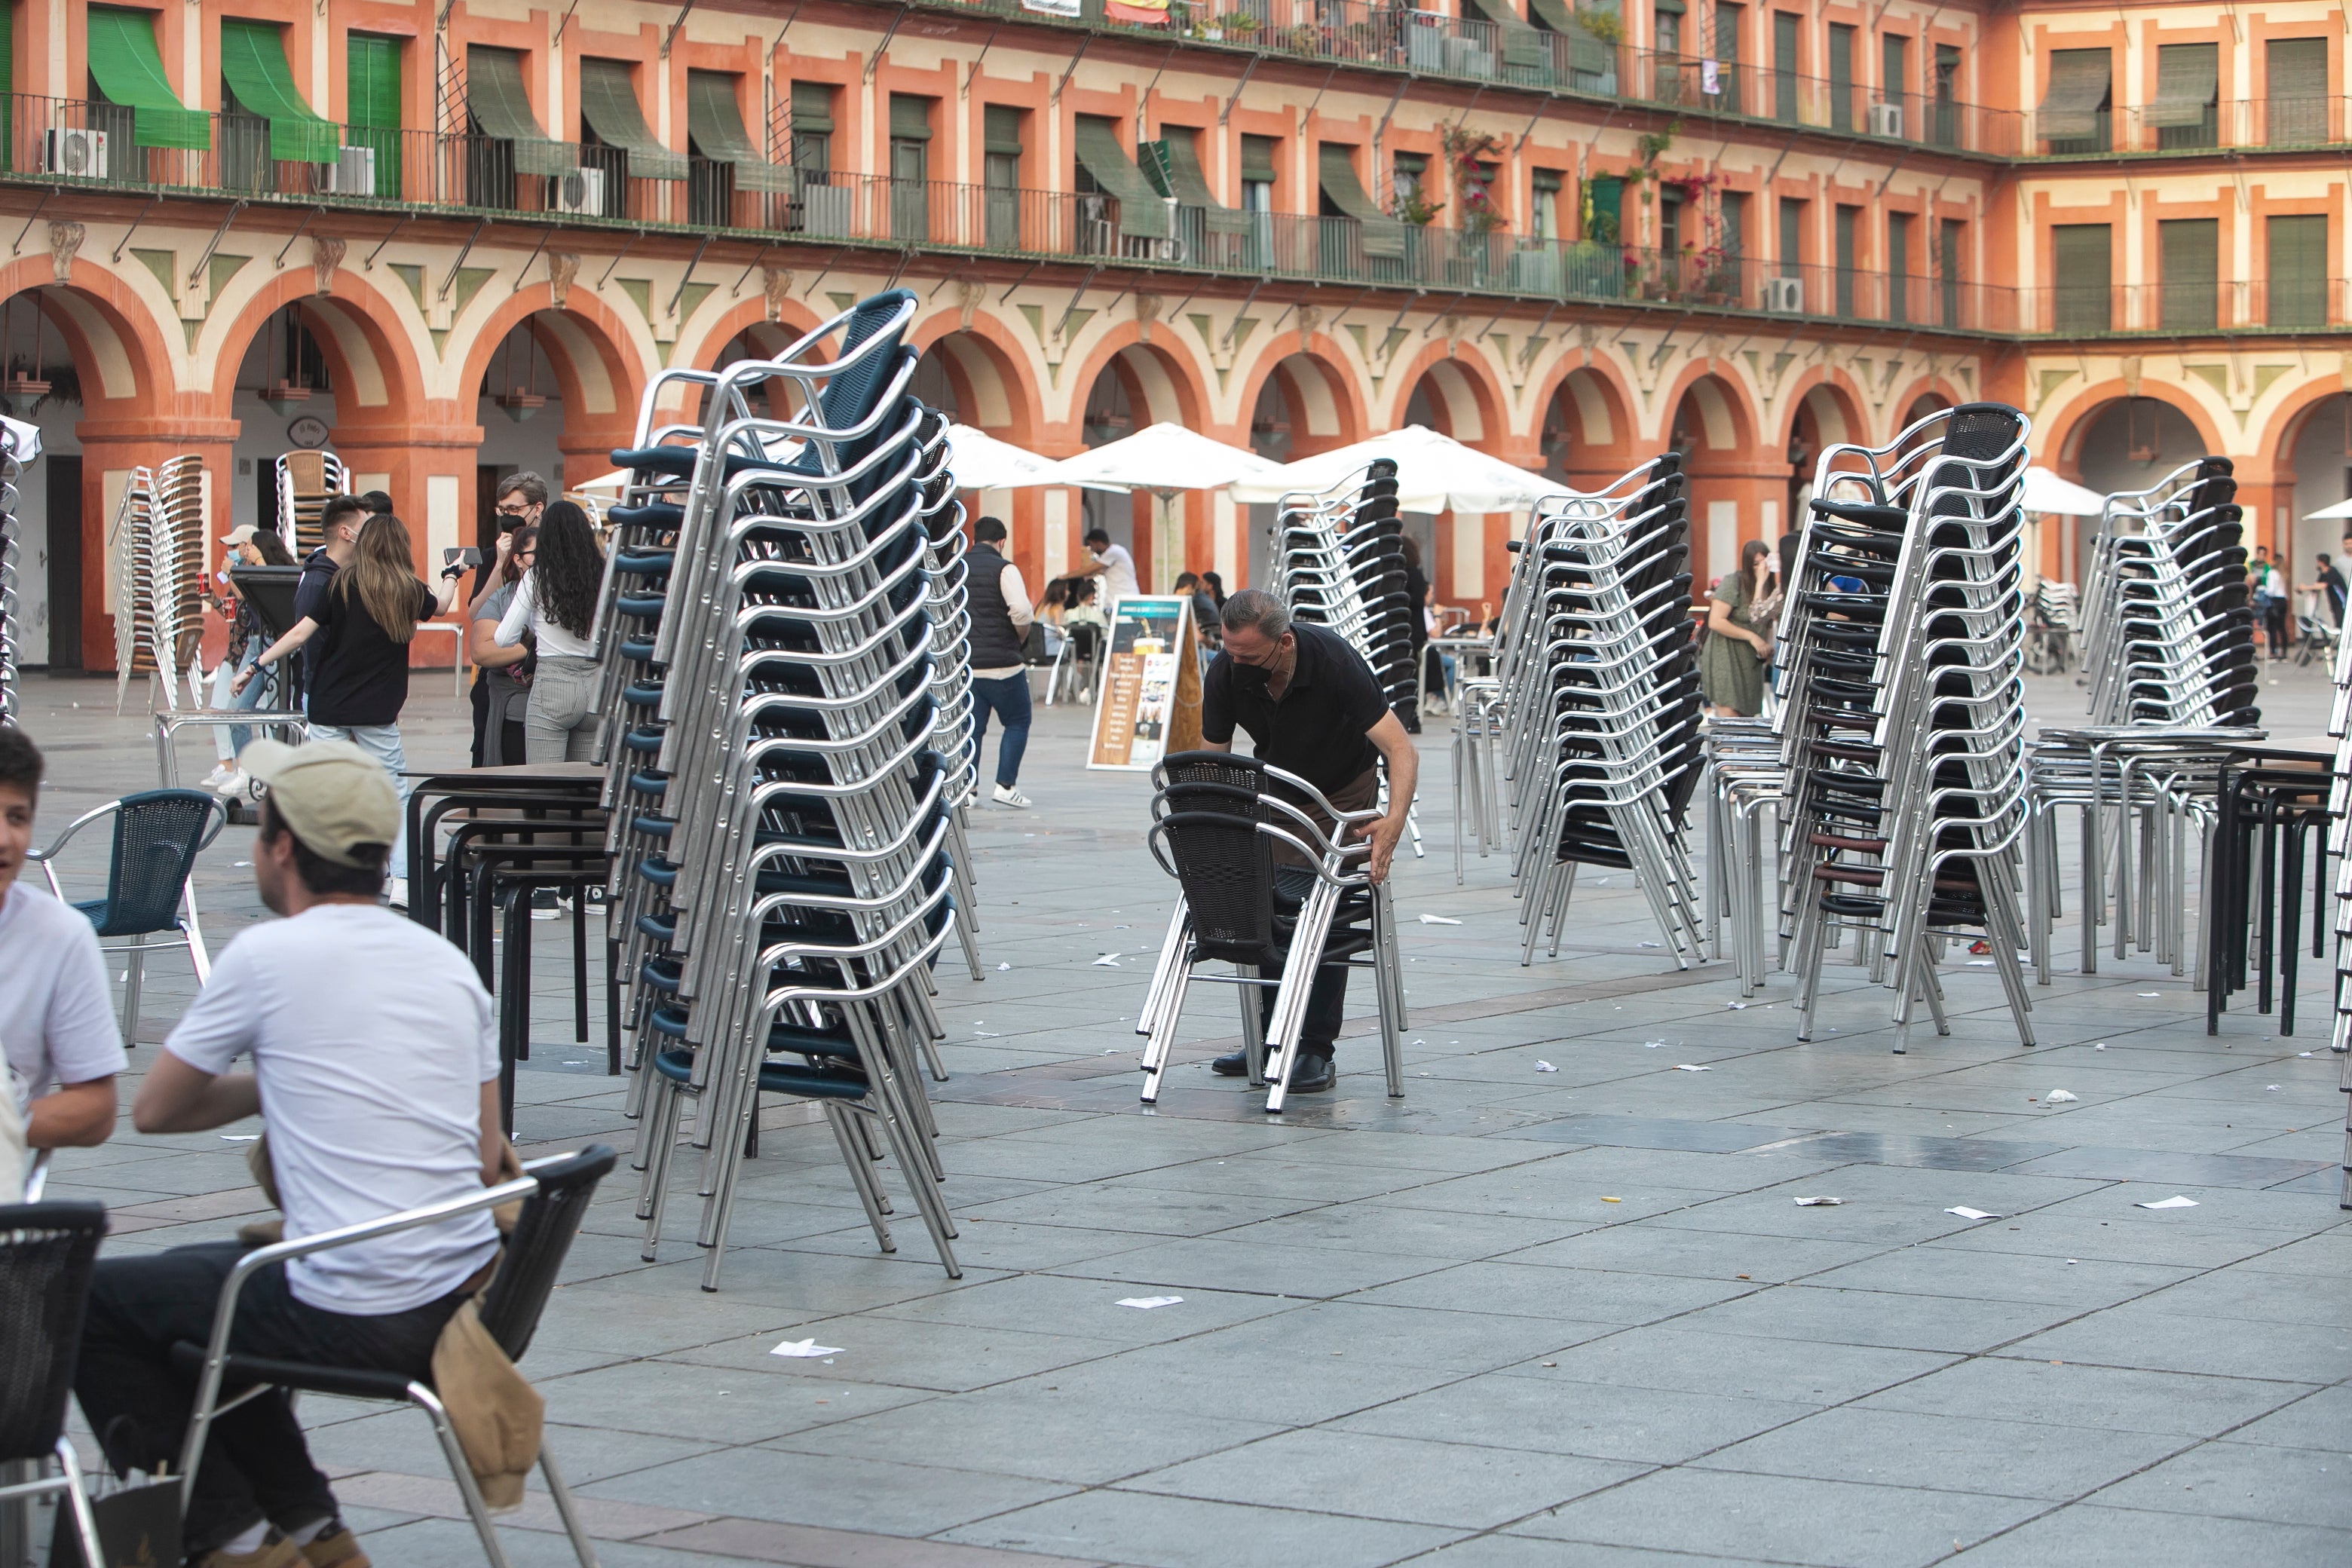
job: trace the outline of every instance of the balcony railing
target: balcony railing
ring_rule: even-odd
[[[2340,145],[2352,139],[2352,114],[2344,97],[2301,98],[2226,101],[2205,105],[2199,118],[2189,124],[2150,124],[2148,106],[2098,110],[2089,118],[2088,134],[2079,134],[2081,115],[2070,115],[2056,127],[2067,134],[2053,137],[2039,113],[2023,117],[2028,122],[2016,155],[2062,157],[2122,153],[2192,153],[2204,149],[2289,148]]]
[[[2016,289],[2019,332],[2076,337],[2129,334],[2324,330],[2352,327],[2352,283],[2338,278],[2288,282],[2265,280],[2099,286],[2061,285]]]

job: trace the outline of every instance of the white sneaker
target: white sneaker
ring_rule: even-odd
[[[1027,809],[1034,803],[1015,787],[1001,785],[994,786],[992,798],[997,805],[1018,809]]]
[[[205,787],[225,797],[234,798],[247,794],[251,782],[249,774],[240,768],[235,768],[216,784],[208,782]]]
[[[389,879],[387,886],[387,901],[390,907],[405,910],[409,906],[409,893],[408,879],[404,877],[395,877]]]
[[[236,770],[232,763],[223,762],[216,764],[199,784],[198,788],[209,791],[219,791],[232,777]]]

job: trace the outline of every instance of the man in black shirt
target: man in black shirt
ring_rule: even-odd
[[[1253,738],[1256,758],[1306,780],[1342,811],[1362,810],[1378,804],[1380,758],[1387,759],[1390,783],[1388,811],[1370,828],[1370,876],[1383,881],[1406,826],[1417,778],[1417,752],[1365,660],[1343,637],[1321,626],[1293,624],[1287,607],[1266,592],[1247,589],[1229,597],[1221,615],[1224,646],[1203,677],[1202,749],[1229,752],[1237,725]],[[1334,1041],[1342,1019],[1347,971],[1336,966],[1318,971],[1307,1010],[1290,1089],[1310,1093],[1331,1086]],[[1238,1052],[1213,1060],[1213,1070],[1226,1077],[1246,1073],[1246,1057]],[[1335,826],[1309,808],[1327,835]],[[1274,992],[1265,990],[1262,1001],[1270,1015]]]
[[[296,589],[294,607],[297,617],[323,620],[323,609],[335,573],[355,553],[359,531],[371,515],[362,499],[347,495],[331,496],[321,510],[322,545],[302,563],[303,570]],[[302,650],[306,693],[314,685],[323,651],[305,646]]]

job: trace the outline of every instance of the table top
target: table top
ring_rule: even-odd
[[[460,787],[468,784],[490,786],[501,784],[601,785],[606,776],[606,768],[596,763],[566,762],[545,763],[524,763],[478,767],[404,770],[403,777],[422,782],[428,781],[438,787]]]
[[[2319,735],[2307,737],[2274,739],[2232,746],[2228,750],[2232,758],[2243,757],[2258,760],[2278,759],[2293,762],[2315,761],[2331,764],[2336,753],[2338,742],[2332,737]]]

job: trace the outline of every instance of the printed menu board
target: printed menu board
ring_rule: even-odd
[[[1189,595],[1131,596],[1118,602],[1106,641],[1105,667],[1096,710],[1089,769],[1149,771],[1165,753],[1198,748],[1200,741],[1202,690],[1199,650]]]

